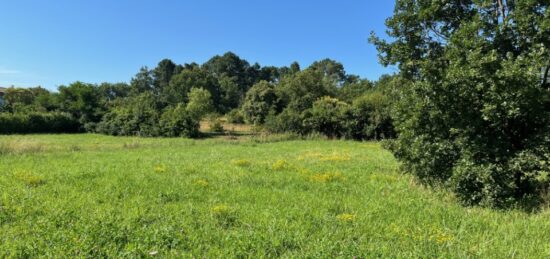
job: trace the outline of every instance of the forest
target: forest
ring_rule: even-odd
[[[221,117],[232,123],[245,123],[254,125],[256,131],[291,132],[304,135],[318,133],[331,138],[345,138],[361,140],[390,138],[395,135],[389,114],[389,99],[385,91],[393,81],[393,76],[386,76],[375,82],[347,74],[342,64],[330,59],[321,60],[302,70],[296,62],[287,67],[261,66],[257,63],[252,64],[229,51],[221,56],[215,56],[202,65],[195,63],[177,64],[168,59],[161,60],[154,69],[142,68],[128,83],[103,83],[98,85],[76,82],[66,86],[60,86],[55,93],[42,88],[7,88],[4,98],[6,102],[0,114],[0,133],[37,133],[92,132],[123,136],[172,137],[200,137],[199,124],[201,120],[215,121]]]

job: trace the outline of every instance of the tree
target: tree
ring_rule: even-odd
[[[160,136],[163,134],[159,124],[161,113],[161,106],[159,103],[158,98],[149,92],[146,92],[141,94],[122,99],[116,100],[117,104],[105,115],[97,126],[97,132],[113,135],[132,136]]]
[[[98,122],[105,111],[99,106],[99,93],[95,85],[80,82],[76,82],[66,86],[62,86],[58,87],[60,107],[62,111],[67,112],[71,114],[80,121],[83,125],[87,123],[93,123]]]
[[[343,84],[346,79],[346,73],[342,64],[333,60],[329,59],[325,59],[323,60],[314,62],[308,69],[312,69],[318,71],[322,73],[326,79],[339,86]]]
[[[124,83],[103,83],[98,86],[98,93],[99,91],[100,98],[103,104],[106,105],[120,98],[124,98],[130,95],[131,88],[128,84]]]
[[[161,99],[172,106],[181,103],[185,103],[189,102],[188,95],[192,88],[202,88],[209,91],[215,104],[220,104],[220,87],[217,80],[205,70],[196,67],[191,69],[185,69],[179,74],[173,77],[168,87],[164,91]]]
[[[22,88],[17,88],[11,87],[6,90],[4,97],[3,97],[6,103],[6,108],[4,109],[14,112],[23,111],[29,107],[34,101],[35,97],[32,91],[28,89]]]
[[[307,69],[291,76],[285,77],[281,82],[277,88],[278,95],[281,99],[281,104],[287,106],[290,108],[301,112],[311,107],[313,103],[319,98],[325,96],[334,96],[333,87],[324,80],[324,75],[320,70]]]
[[[331,97],[323,97],[315,102],[310,110],[308,110],[307,118],[304,123],[312,130],[323,134],[332,138],[338,138],[344,136],[345,132],[346,114],[349,108],[348,104]]]
[[[300,66],[298,62],[293,62],[290,66],[290,72],[293,74],[300,72],[301,70]]]
[[[397,101],[393,114],[399,138],[390,146],[397,158],[403,162],[404,169],[418,176],[424,183],[448,185],[455,192],[462,202],[469,205],[480,204],[496,207],[505,207],[520,203],[536,202],[549,187],[550,115],[549,90],[545,73],[550,63],[550,30],[548,1],[429,1],[397,0],[393,16],[386,23],[392,43],[372,36],[371,40],[378,48],[382,64],[399,66],[400,88],[396,93]]]
[[[152,73],[147,67],[142,67],[140,70],[131,80],[130,87],[131,85],[131,92],[134,94],[138,94],[151,91],[153,90],[154,80]]]
[[[159,124],[162,131],[163,136],[170,137],[196,137],[200,134],[199,129],[199,121],[192,117],[192,115],[188,113],[186,108],[183,104],[179,104],[173,107],[168,107],[161,116]]]
[[[357,98],[361,97],[367,92],[374,88],[374,84],[368,80],[352,79],[350,81],[345,83],[342,87],[338,89],[338,97],[342,100],[350,103]]]
[[[261,81],[256,84],[247,92],[242,108],[242,113],[246,121],[255,125],[263,124],[265,120],[270,112],[274,111],[276,106],[277,98],[273,85],[265,81]]]
[[[348,138],[363,140],[372,139],[376,140],[393,138],[395,135],[393,124],[390,113],[390,107],[391,103],[388,96],[378,89],[375,91],[370,91],[362,96],[355,99],[352,105],[348,111],[348,116],[345,123],[346,133]]]
[[[174,63],[169,59],[163,59],[163,60],[159,62],[156,68],[152,70],[152,75],[154,79],[153,82],[154,91],[159,94],[160,94],[165,87],[167,87],[170,81],[174,74],[175,74],[177,65]]]
[[[198,121],[205,116],[205,115],[214,111],[214,107],[212,99],[212,96],[208,90],[201,88],[192,88],[189,94],[189,102],[187,103],[186,112],[193,118]]]
[[[203,63],[203,68],[216,78],[220,78],[225,77],[235,78],[235,82],[241,87],[243,95],[247,91],[250,86],[254,83],[255,79],[250,76],[251,71],[255,71],[250,69],[250,65],[247,61],[242,59],[238,56],[232,52],[228,52],[221,56],[215,56],[208,61],[204,65]]]
[[[236,81],[238,80],[234,77],[221,76],[218,81],[220,89],[221,98],[219,106],[221,106],[220,110],[224,112],[239,107],[242,101],[244,95],[243,91]]]

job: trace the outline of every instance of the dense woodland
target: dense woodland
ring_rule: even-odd
[[[8,133],[55,132],[96,132],[114,135],[160,136],[173,137],[181,136],[200,137],[199,124],[201,120],[224,117],[230,122],[253,124],[256,129],[274,132],[292,132],[300,134],[320,133],[332,138],[377,139],[394,136],[389,113],[388,99],[382,91],[392,78],[386,76],[378,82],[372,82],[346,73],[342,64],[329,59],[316,62],[302,70],[297,62],[287,67],[262,66],[250,63],[233,53],[229,52],[221,56],[215,56],[202,65],[194,63],[179,65],[168,59],[162,60],[154,69],[142,68],[128,83],[105,83],[98,85],[76,82],[67,86],[60,86],[57,92],[50,92],[42,88],[9,88],[5,95],[6,104],[0,116],[0,132]]]
[[[386,21],[389,37],[386,41],[373,34],[370,41],[379,49],[381,64],[395,66],[400,70],[396,75],[383,77],[374,83],[346,73],[342,64],[329,59],[316,62],[303,70],[297,62],[285,68],[252,64],[232,53],[216,56],[201,65],[195,63],[179,65],[170,60],[162,60],[155,69],[142,68],[129,83],[92,85],[79,82],[60,87],[56,93],[41,88],[27,89],[9,89],[5,95],[6,103],[0,116],[0,133],[56,132],[97,132],[114,135],[163,136],[199,136],[199,122],[207,117],[225,117],[229,122],[254,124],[256,128],[273,132],[292,132],[304,135],[318,133],[334,138],[345,138],[361,140],[391,138],[385,145],[402,163],[404,171],[416,175],[424,184],[451,189],[464,205],[482,205],[496,208],[537,206],[548,197],[550,182],[550,15],[548,0],[487,0],[435,1],[397,0],[394,15]]]

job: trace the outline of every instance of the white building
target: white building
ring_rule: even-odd
[[[6,93],[7,88],[1,87],[0,88],[0,107],[4,106],[5,102],[3,96],[4,98],[5,91]]]

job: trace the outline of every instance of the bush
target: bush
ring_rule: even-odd
[[[279,114],[272,112],[267,116],[266,121],[264,125],[267,130],[274,133],[288,133],[307,134],[311,131],[304,126],[303,121],[304,117],[301,113],[289,108],[288,108]]]
[[[244,118],[240,110],[238,109],[233,109],[225,115],[226,118],[228,123],[238,124],[242,124],[245,122],[244,119]]]
[[[159,126],[159,122],[161,114],[159,112],[160,109],[159,104],[155,97],[149,93],[145,93],[137,96],[122,100],[119,104],[106,114],[96,128],[97,132],[111,135],[134,136],[161,136],[161,130]]]
[[[346,133],[346,137],[348,138],[360,140],[375,139],[375,140],[392,138],[395,137],[395,133],[390,115],[390,102],[387,96],[380,92],[372,92],[355,99],[350,109],[348,110],[347,119],[345,123]]]
[[[21,113],[0,113],[0,134],[18,134],[41,133],[73,133],[81,131],[81,126],[77,120],[67,113],[52,112],[50,113],[29,113],[25,114]]]
[[[200,123],[194,117],[187,113],[185,107],[181,104],[174,107],[169,107],[162,115],[159,122],[161,130],[162,136],[173,137],[196,137],[199,135],[199,131]]]
[[[211,119],[209,123],[209,127],[211,132],[219,133],[223,133],[225,131],[221,120],[219,119]]]
[[[304,122],[308,130],[321,133],[331,138],[338,138],[345,135],[346,114],[349,108],[348,104],[337,99],[329,97],[323,97],[314,103],[312,108],[307,111],[305,117],[307,117]]]
[[[275,109],[275,105],[277,101],[277,97],[273,85],[265,81],[261,81],[253,86],[246,94],[244,102],[242,106],[242,113],[244,118],[247,122],[255,125],[259,125],[264,123],[266,118],[271,111]]]

